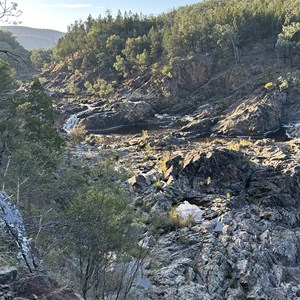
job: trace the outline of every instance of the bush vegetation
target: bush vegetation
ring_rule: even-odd
[[[57,63],[68,61],[71,66],[71,70],[79,69],[83,71],[88,70],[95,75],[91,78],[90,86],[99,85],[97,81],[100,77],[107,87],[115,80],[121,81],[125,78],[132,78],[150,71],[155,73],[159,67],[161,73],[170,78],[174,77],[170,66],[183,59],[194,57],[204,57],[213,63],[222,58],[230,59],[237,64],[240,62],[240,56],[244,48],[267,39],[272,42],[273,46],[284,59],[290,61],[292,65],[297,63],[300,20],[300,15],[297,7],[300,7],[300,0],[294,1],[271,0],[267,1],[253,0],[249,1],[231,0],[220,1],[216,0],[209,0],[184,7],[156,16],[148,16],[119,11],[115,17],[109,12],[95,19],[89,15],[86,21],[77,21],[69,26],[67,34],[59,40],[58,44],[54,51],[54,57]]]

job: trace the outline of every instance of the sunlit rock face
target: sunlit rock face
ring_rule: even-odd
[[[32,240],[27,238],[22,217],[17,207],[14,205],[5,192],[0,192],[0,230],[1,240],[7,244],[0,246],[4,247],[11,244],[9,253],[10,257],[6,257],[7,261],[7,266],[4,259],[1,263],[0,272],[0,296],[4,299],[13,299],[19,297],[18,299],[35,299],[37,298],[47,300],[53,299],[80,300],[80,297],[76,295],[67,287],[61,288],[57,282],[45,271],[39,257],[39,254]]]
[[[267,140],[251,141],[215,141],[205,144],[197,144],[196,149],[174,152],[166,163],[166,170],[159,176],[160,184],[159,190],[155,186],[157,181],[151,179],[149,171],[130,181],[137,195],[136,205],[146,212],[159,213],[166,219],[170,218],[170,212],[177,208],[182,217],[192,222],[167,225],[160,230],[160,235],[154,235],[156,242],[146,249],[149,253],[144,273],[152,283],[152,298],[159,299],[238,299],[245,296],[251,299],[297,299],[300,295],[300,270],[298,254],[300,250],[299,210],[300,204],[300,149],[298,140],[282,143],[275,143]],[[140,299],[152,299],[147,296]]]

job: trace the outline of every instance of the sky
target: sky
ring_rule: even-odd
[[[75,20],[80,20],[85,21],[90,13],[96,19],[100,14],[104,15],[106,10],[110,10],[114,16],[120,8],[122,12],[131,10],[133,12],[142,13],[146,15],[153,14],[155,15],[178,7],[199,2],[201,0],[120,0],[41,0],[16,0],[18,7],[23,13],[18,19],[22,26],[27,26],[37,28],[53,29],[65,32],[67,31],[67,26],[74,23]]]

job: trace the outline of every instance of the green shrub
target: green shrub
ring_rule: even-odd
[[[171,72],[171,66],[167,65],[163,67],[161,71],[161,73],[169,78],[172,78],[173,76]]]
[[[269,82],[265,84],[264,88],[268,90],[271,90],[275,88],[275,84],[273,82]]]
[[[70,132],[71,139],[73,144],[78,144],[85,140],[86,135],[87,131],[85,128],[86,127],[82,124],[79,124],[71,129]]]

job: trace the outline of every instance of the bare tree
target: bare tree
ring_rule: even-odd
[[[12,2],[5,0],[4,1],[0,1],[0,18],[1,22],[11,22],[9,21],[13,18],[14,19],[13,23],[16,23],[15,18],[19,17],[20,16],[22,12],[18,9],[18,5],[16,2]]]

